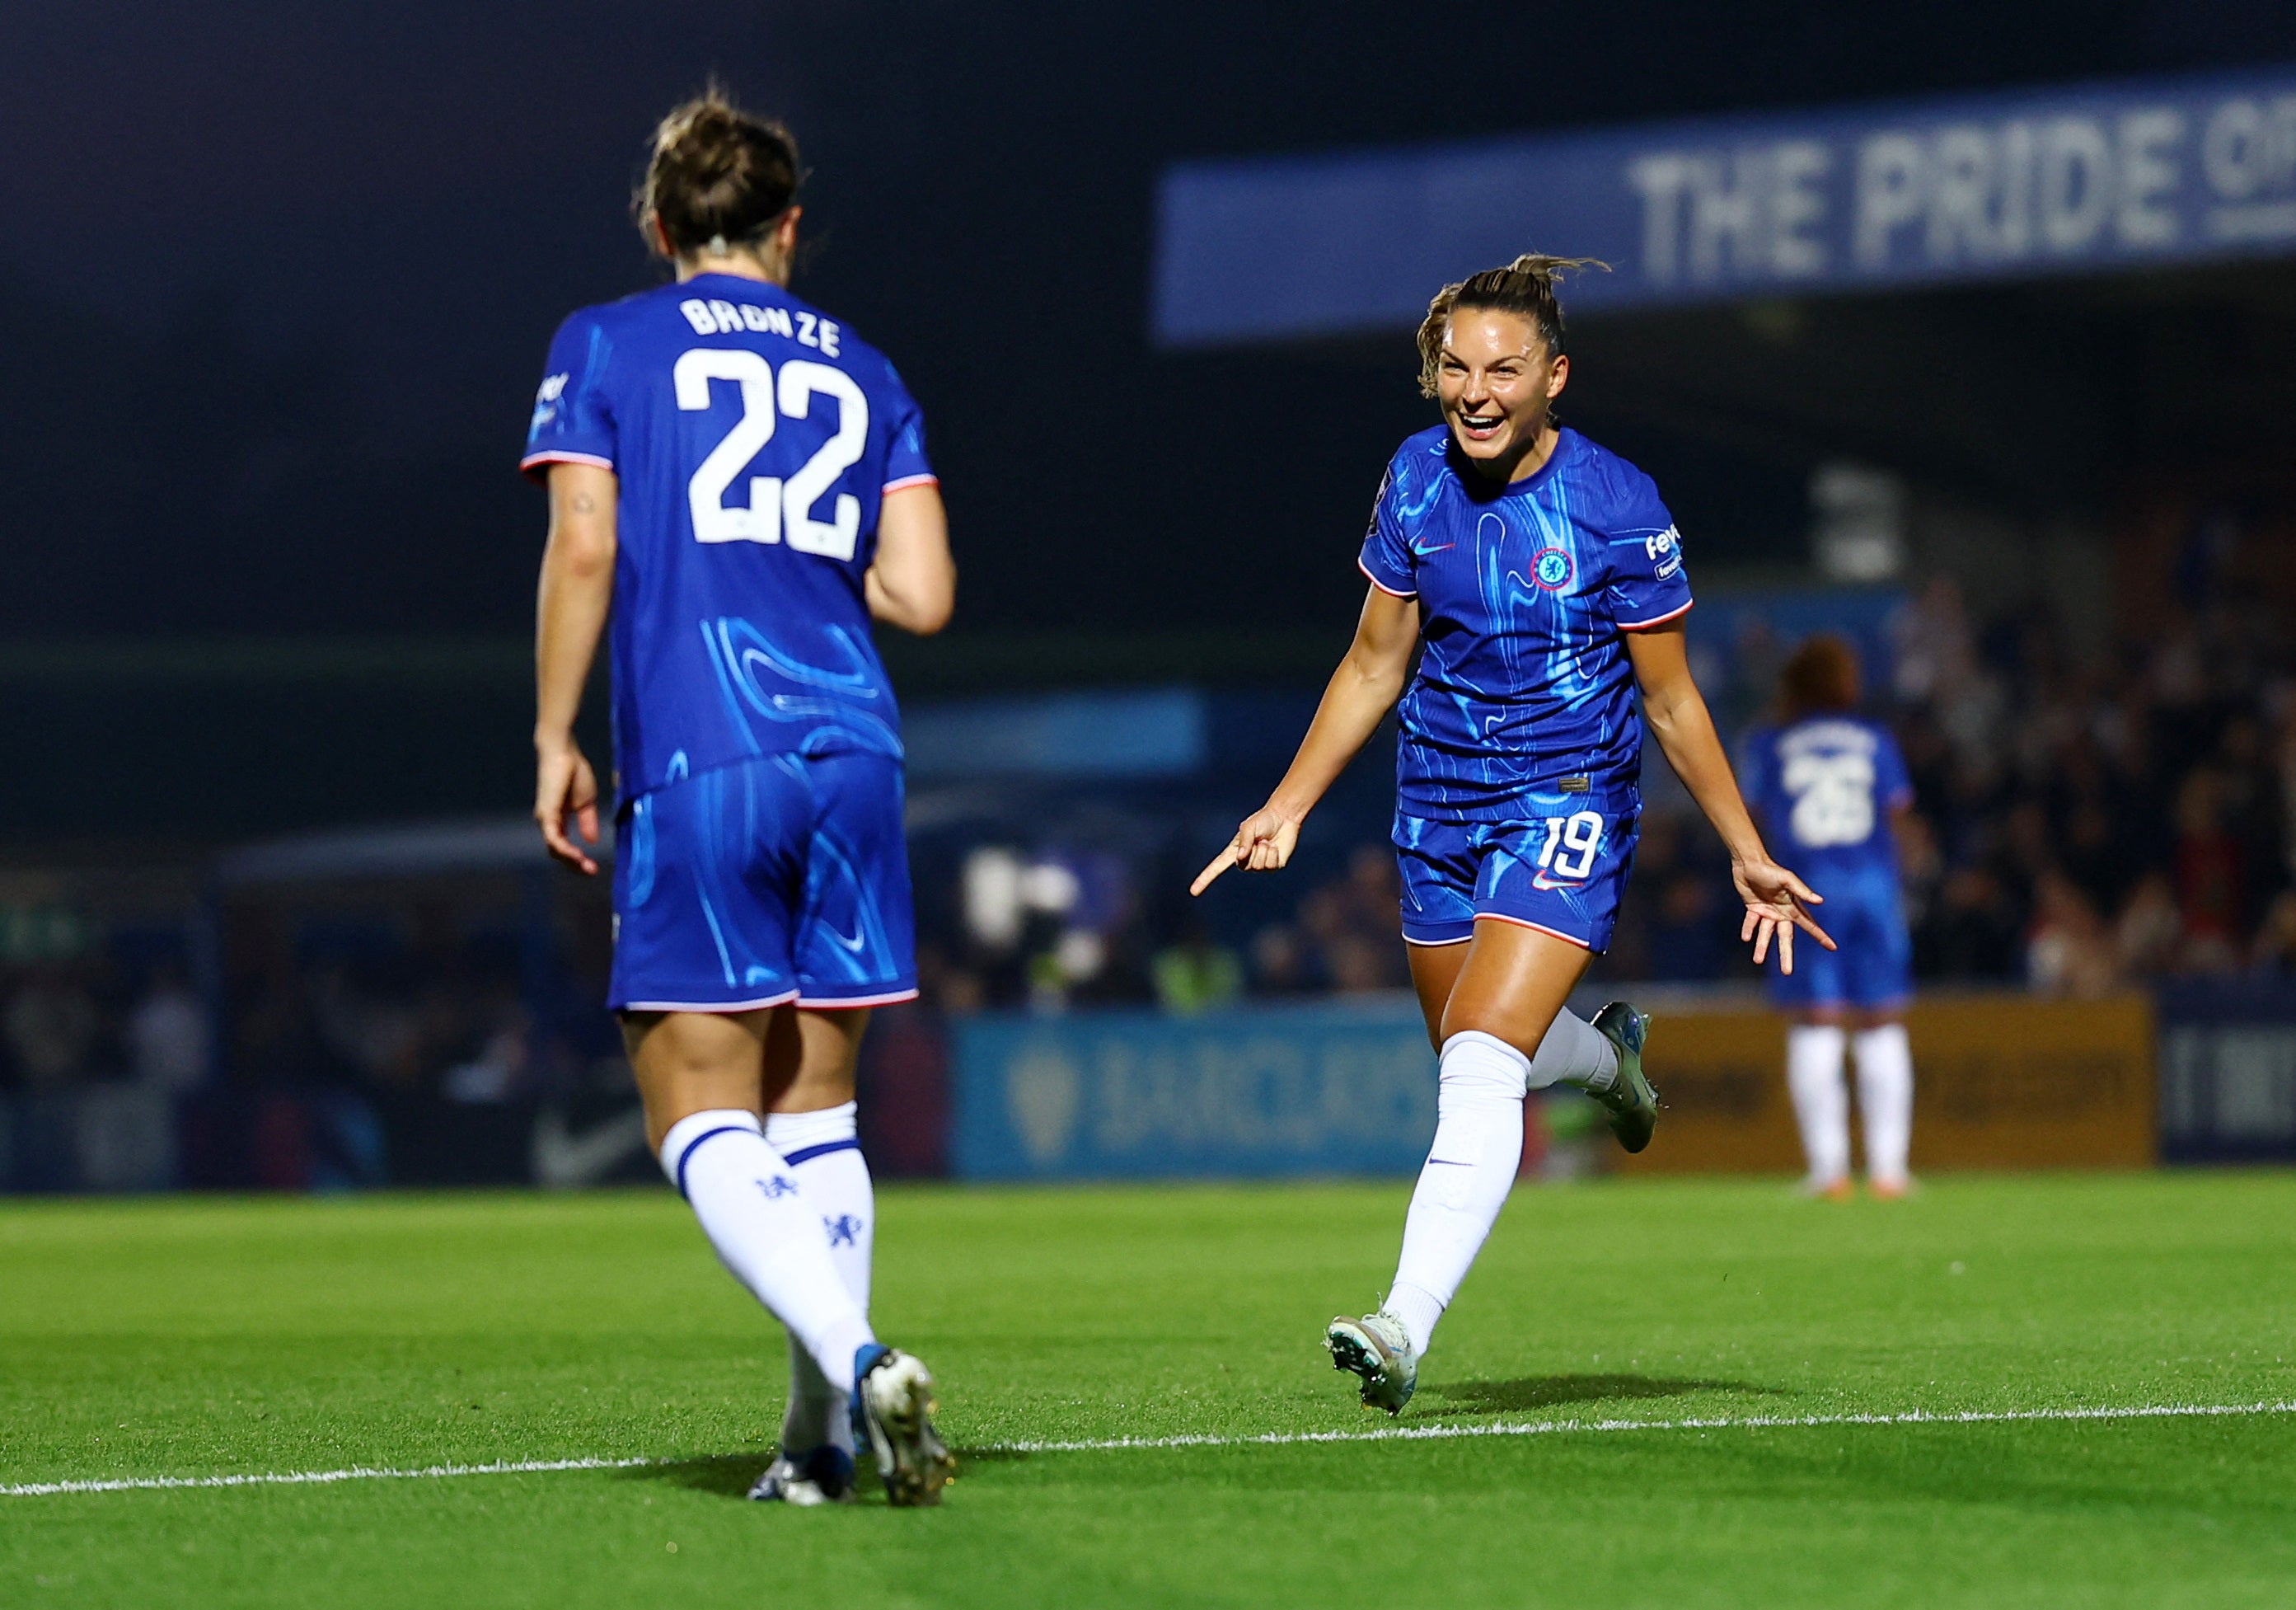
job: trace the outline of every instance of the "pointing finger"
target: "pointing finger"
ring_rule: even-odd
[[[1200,897],[1207,888],[1228,869],[1237,864],[1238,847],[1233,843],[1223,849],[1190,884],[1191,897]]]

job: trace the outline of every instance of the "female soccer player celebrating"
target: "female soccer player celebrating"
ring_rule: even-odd
[[[870,620],[935,632],[953,609],[955,572],[917,408],[885,357],[787,290],[799,221],[799,152],[786,128],[738,111],[713,92],[661,123],[637,209],[648,242],[675,266],[675,283],[572,315],[555,335],[521,467],[547,477],[551,521],[538,595],[536,819],[554,856],[594,874],[599,788],[570,732],[611,605],[618,809],[611,990],[660,1160],[727,1268],[790,1331],[793,1377],[782,1452],[750,1496],[809,1504],[852,1497],[853,1450],[866,1443],[893,1503],[932,1504],[954,1464],[931,1426],[932,1379],[917,1359],[877,1343],[866,1318],[873,1203],[855,1135],[853,1067],[869,1008],[915,994],[898,721]]]
[[[1416,991],[1440,1061],[1437,1135],[1410,1203],[1397,1276],[1379,1312],[1332,1320],[1325,1340],[1336,1368],[1360,1376],[1363,1402],[1398,1413],[1414,1391],[1417,1365],[1505,1200],[1519,1168],[1527,1091],[1562,1081],[1588,1091],[1629,1152],[1649,1143],[1658,1104],[1639,1064],[1648,1019],[1621,1001],[1585,1023],[1563,1008],[1593,954],[1606,949],[1636,838],[1643,722],[1728,846],[1757,963],[1774,945],[1790,972],[1795,928],[1832,945],[1802,907],[1820,898],[1769,858],[1751,823],[1687,664],[1681,619],[1692,605],[1677,534],[1648,476],[1552,418],[1570,372],[1554,283],[1579,261],[1528,255],[1441,291],[1419,331],[1422,391],[1439,400],[1445,423],[1407,439],[1390,461],[1359,561],[1371,583],[1355,637],[1284,778],[1192,886],[1198,894],[1230,866],[1266,871],[1284,866],[1310,810],[1401,696],[1396,847],[1402,875],[1402,924]]]
[[[1841,938],[1839,950],[1772,984],[1772,998],[1794,1018],[1787,1038],[1787,1080],[1809,1165],[1807,1187],[1811,1195],[1839,1201],[1850,1195],[1849,1107],[1842,1074],[1845,1048],[1854,1046],[1870,1188],[1877,1197],[1895,1198],[1906,1193],[1913,1084],[1910,1047],[1901,1014],[1911,991],[1911,942],[1904,910],[1896,839],[1915,797],[1903,756],[1888,728],[1857,716],[1861,679],[1855,650],[1840,637],[1819,635],[1800,645],[1781,675],[1780,724],[1751,735],[1742,750],[1747,796],[1790,859],[1835,891],[1829,922]]]

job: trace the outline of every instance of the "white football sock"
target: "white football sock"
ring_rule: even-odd
[[[1860,1031],[1854,1039],[1859,1105],[1864,1130],[1868,1178],[1884,1186],[1903,1186],[1906,1181],[1913,1090],[1913,1072],[1907,1031],[1902,1023],[1892,1023]]]
[[[1592,1092],[1609,1089],[1615,1082],[1619,1066],[1617,1047],[1599,1031],[1565,1008],[1559,1011],[1529,1064],[1528,1088],[1538,1090],[1560,1082]]]
[[[1787,1072],[1791,1096],[1808,1162],[1808,1184],[1823,1190],[1845,1178],[1849,1171],[1849,1104],[1842,1067],[1846,1034],[1839,1025],[1794,1025],[1787,1035]]]
[[[766,1118],[765,1137],[797,1174],[806,1199],[821,1221],[832,1260],[846,1287],[865,1316],[869,1302],[874,1212],[872,1179],[857,1140],[856,1104],[849,1102],[835,1108],[800,1113],[772,1113]],[[832,1388],[793,1335],[790,1341],[791,1388],[782,1435],[783,1450],[800,1455],[826,1444],[854,1453],[846,1393]]]
[[[1425,1354],[1436,1326],[1475,1260],[1515,1181],[1523,1144],[1523,1107],[1532,1061],[1512,1045],[1484,1032],[1466,1030],[1446,1039],[1440,1056],[1438,1129],[1408,1209],[1398,1269],[1384,1308],[1403,1322],[1416,1352]]]
[[[825,1381],[842,1392],[852,1389],[854,1352],[875,1338],[832,1260],[817,1214],[800,1189],[788,1162],[765,1139],[757,1113],[731,1109],[695,1113],[671,1127],[660,1156],[665,1173],[685,1197],[724,1264],[784,1327],[817,1364]]]

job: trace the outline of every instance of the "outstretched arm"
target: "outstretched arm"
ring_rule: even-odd
[[[1305,819],[1402,694],[1419,628],[1419,605],[1415,597],[1400,597],[1374,586],[1369,589],[1351,646],[1331,678],[1308,729],[1291,765],[1265,807],[1244,820],[1234,837],[1191,884],[1191,895],[1199,895],[1231,866],[1256,871],[1279,868],[1287,863]]]
[[[594,772],[574,742],[572,730],[611,600],[617,548],[618,478],[612,471],[588,464],[556,462],[549,468],[550,528],[538,587],[536,661],[538,713],[534,735],[537,763],[535,817],[551,855],[590,875],[598,866],[582,845],[599,841],[598,790]],[[579,830],[580,842],[569,833],[570,825]]]
[[[1690,673],[1684,628],[1679,621],[1627,635],[1629,656],[1641,691],[1644,718],[1671,766],[1721,837],[1731,858],[1734,881],[1746,908],[1741,938],[1753,940],[1755,963],[1763,962],[1775,935],[1782,973],[1792,973],[1792,932],[1799,926],[1829,950],[1836,946],[1802,908],[1824,901],[1793,874],[1772,862],[1742,801],[1708,709]]]

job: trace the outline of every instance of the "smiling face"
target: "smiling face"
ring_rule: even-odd
[[[1454,310],[1446,326],[1437,371],[1438,399],[1456,446],[1466,457],[1504,479],[1513,480],[1536,471],[1550,449],[1548,418],[1550,402],[1563,390],[1569,374],[1568,356],[1550,356],[1533,320],[1510,312],[1471,308]]]

